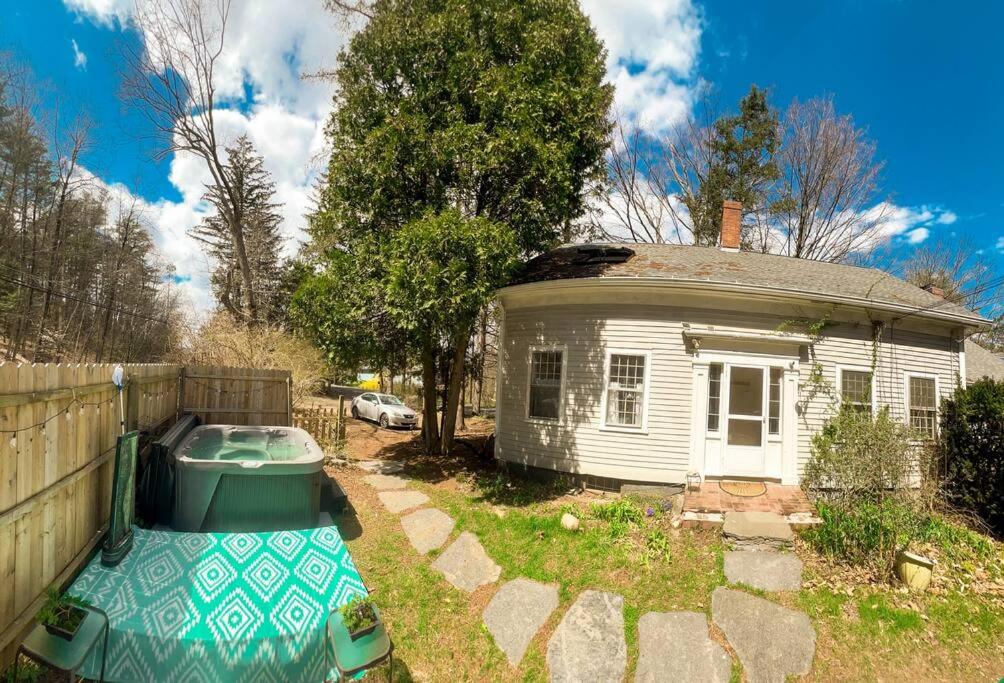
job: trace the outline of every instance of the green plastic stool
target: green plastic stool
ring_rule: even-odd
[[[42,624],[37,624],[19,647],[18,654],[24,653],[28,658],[67,673],[70,681],[74,681],[74,673],[84,662],[87,656],[103,635],[100,682],[104,680],[104,674],[109,632],[109,621],[105,612],[99,608],[92,606],[83,607],[88,613],[79,626],[74,638],[68,641],[49,633]]]
[[[339,675],[339,682],[388,660],[389,666],[389,680],[393,682],[393,644],[382,621],[379,621],[374,631],[353,641],[337,608],[329,614],[327,622],[328,647],[325,648],[326,662],[326,672],[331,670],[328,658],[329,651],[333,653],[335,666]],[[379,611],[374,607],[376,613],[379,620]]]

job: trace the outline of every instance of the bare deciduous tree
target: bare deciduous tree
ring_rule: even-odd
[[[223,156],[223,141],[219,140],[216,127],[216,99],[215,69],[223,50],[231,0],[159,0],[137,4],[133,19],[143,36],[145,47],[127,47],[123,50],[126,69],[123,80],[125,97],[137,104],[163,138],[162,157],[174,153],[191,153],[205,161],[213,182],[223,200],[218,208],[229,229],[234,254],[243,282],[242,315],[247,323],[258,322],[258,308],[254,293],[253,278],[245,244],[245,218],[242,214],[240,197]]]
[[[950,240],[942,240],[920,247],[896,265],[896,270],[904,279],[920,287],[931,284],[943,289],[945,299],[974,310],[983,310],[991,317],[999,317],[1004,299],[1004,288],[1000,287],[1000,274],[996,271],[992,260],[964,236]]]
[[[794,101],[789,107],[782,123],[781,178],[778,189],[780,197],[777,214],[764,221],[765,238],[762,243],[766,249],[801,258],[826,261],[843,261],[855,253],[869,249],[879,241],[887,215],[878,196],[878,184],[882,164],[875,161],[875,146],[849,115],[837,116],[830,96],[802,102]]]

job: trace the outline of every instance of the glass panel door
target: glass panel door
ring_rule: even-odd
[[[763,444],[764,386],[764,368],[731,366],[729,381],[729,400],[727,445],[732,446],[760,448]]]

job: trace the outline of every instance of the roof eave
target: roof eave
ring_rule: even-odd
[[[498,296],[530,289],[550,289],[584,287],[593,287],[600,283],[627,286],[664,287],[689,290],[709,291],[747,296],[752,295],[784,299],[793,298],[816,302],[840,304],[872,309],[954,323],[973,328],[977,331],[989,328],[993,324],[989,319],[976,315],[969,316],[906,304],[900,304],[857,297],[833,295],[811,291],[761,285],[733,284],[702,280],[673,279],[649,277],[613,276],[606,277],[564,278],[509,285],[498,290]]]

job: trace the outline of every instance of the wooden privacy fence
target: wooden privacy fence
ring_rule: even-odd
[[[26,364],[0,363],[0,671],[42,605],[46,587],[65,584],[88,559],[108,526],[114,451],[120,428],[120,399],[111,379],[115,364]],[[204,422],[261,425],[289,425],[293,422],[289,371],[161,364],[123,364],[127,383],[122,396],[126,428],[158,433],[172,424],[181,412],[196,412]]]

